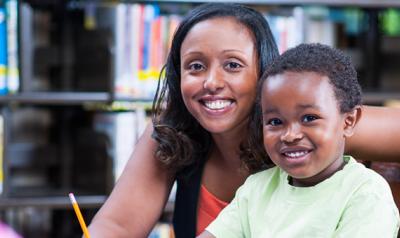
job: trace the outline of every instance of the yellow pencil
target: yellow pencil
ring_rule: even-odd
[[[69,197],[73,206],[75,212],[79,222],[82,230],[85,237],[86,238],[90,238],[89,232],[86,225],[82,215],[79,208],[78,204],[73,194],[74,193],[69,193]]]

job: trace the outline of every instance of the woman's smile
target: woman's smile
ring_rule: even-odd
[[[235,100],[227,98],[228,97],[214,96],[203,96],[199,101],[199,103],[203,106],[204,112],[210,116],[222,116],[229,112],[233,110],[236,105]]]

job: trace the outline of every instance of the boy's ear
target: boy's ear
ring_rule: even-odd
[[[354,134],[354,130],[361,117],[362,114],[362,110],[361,106],[356,106],[352,111],[345,113],[344,124],[344,136],[346,137],[350,137]]]

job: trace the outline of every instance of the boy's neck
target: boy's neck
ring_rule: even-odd
[[[289,179],[289,184],[296,187],[309,187],[314,186],[320,183],[329,178],[337,172],[343,169],[347,162],[343,159],[343,155],[342,157],[336,160],[330,166],[329,165],[330,169],[329,171],[325,170],[318,174],[312,177],[303,179],[297,179],[290,176],[289,175],[288,181]]]

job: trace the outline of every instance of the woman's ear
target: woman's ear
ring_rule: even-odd
[[[354,130],[361,117],[362,113],[362,107],[360,106],[356,106],[352,111],[345,113],[344,124],[344,136],[346,137],[350,137],[354,134]]]

